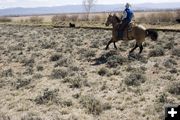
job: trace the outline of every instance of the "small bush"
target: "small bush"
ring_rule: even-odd
[[[35,24],[39,24],[43,22],[43,18],[41,17],[35,16],[33,16],[29,18],[29,22]]]
[[[58,103],[57,95],[58,93],[58,89],[53,90],[45,89],[42,94],[42,95],[37,96],[34,101],[37,103],[35,104],[45,104],[49,102],[53,102]]]
[[[32,113],[29,113],[21,117],[21,120],[43,120],[41,118],[36,115]]]
[[[0,22],[12,22],[12,19],[11,19],[7,17],[0,17]]]
[[[50,57],[50,61],[58,61],[60,58],[61,57],[63,56],[59,54],[55,54]]]
[[[44,67],[43,69],[43,66],[39,65],[36,67],[37,71],[43,71]]]
[[[65,57],[62,57],[58,60],[54,66],[55,67],[63,67],[61,66],[67,67],[71,65],[72,63],[72,59],[69,58],[64,56]]]
[[[163,56],[164,55],[164,51],[165,51],[163,47],[157,46],[159,47],[157,47],[149,52],[149,57],[154,57]]]
[[[68,18],[68,19],[72,21],[77,21],[79,16],[77,15],[73,15]]]
[[[125,61],[126,63],[126,58],[120,55],[112,55],[114,56],[110,56],[107,60],[107,63],[108,67],[117,67],[118,65],[122,65]]]
[[[180,48],[176,48],[172,50],[172,55],[174,55],[180,57]]]
[[[163,62],[165,63],[163,63],[166,68],[171,68],[175,65],[177,65],[177,62],[175,60],[171,59],[168,59]]]
[[[102,67],[98,72],[99,75],[103,76],[109,74],[109,69],[108,69],[104,67]]]
[[[95,15],[91,17],[93,18],[90,20],[98,22],[102,19],[101,18],[99,15]]]
[[[137,73],[131,73],[130,75],[125,78],[125,84],[131,86],[139,86],[140,84],[145,82],[146,81],[146,77],[144,75]]]
[[[103,111],[103,107],[102,103],[93,96],[82,96],[80,102],[84,108],[85,107],[88,111],[88,113],[96,115],[98,115]]]
[[[26,66],[33,67],[33,66],[35,62],[34,58],[29,58],[31,59],[25,59],[21,62],[25,64],[23,65]]]
[[[79,76],[75,77],[71,78],[72,77],[65,78],[64,82],[66,82],[70,83],[70,88],[81,88],[83,86],[89,86],[89,83],[88,85],[87,80]]]
[[[58,69],[54,69],[51,74],[51,78],[54,79],[62,79],[68,76],[68,70],[64,68],[60,68]]]
[[[20,78],[18,79],[17,80],[17,81],[11,84],[17,89],[21,88],[30,84],[32,80],[30,79],[23,78],[25,79]]]
[[[61,23],[62,22],[67,20],[67,16],[65,15],[56,15],[52,17],[51,20],[52,24],[57,25]]]
[[[168,92],[175,95],[180,95],[180,82],[175,82],[171,84],[168,88]]]
[[[13,70],[10,68],[8,69],[3,70],[0,76],[3,77],[12,77],[13,75]]]

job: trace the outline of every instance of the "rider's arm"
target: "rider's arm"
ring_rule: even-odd
[[[124,11],[122,16],[122,20],[126,18],[127,17],[127,13],[128,12]]]

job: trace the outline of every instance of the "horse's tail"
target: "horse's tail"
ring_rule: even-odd
[[[157,31],[149,29],[147,29],[146,32],[146,36],[149,37],[154,41],[156,41],[158,39],[158,35]]]

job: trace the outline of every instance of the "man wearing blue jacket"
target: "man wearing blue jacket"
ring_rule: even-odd
[[[122,19],[122,23],[119,28],[119,30],[121,35],[120,35],[122,38],[124,30],[132,20],[134,16],[134,14],[132,10],[130,9],[131,5],[128,3],[126,3],[124,12],[123,13]]]

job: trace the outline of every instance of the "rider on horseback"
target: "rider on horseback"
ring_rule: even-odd
[[[124,30],[129,24],[132,20],[134,16],[134,14],[132,10],[130,9],[131,5],[128,3],[126,3],[124,13],[123,11],[122,22],[120,25],[119,29],[120,37],[123,37],[123,34]]]

